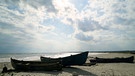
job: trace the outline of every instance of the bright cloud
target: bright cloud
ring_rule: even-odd
[[[133,50],[135,49],[133,45],[135,45],[134,38],[135,40],[134,28],[135,30],[135,13],[134,15],[135,9],[134,0],[107,0],[109,1],[103,0],[84,0],[86,1],[80,0],[20,0],[14,1],[15,0],[6,1],[8,0],[3,0],[1,1],[0,2],[0,35],[0,52],[28,52],[26,51],[33,52],[55,52],[72,51],[77,50],[75,51],[90,50],[125,50],[129,49]]]

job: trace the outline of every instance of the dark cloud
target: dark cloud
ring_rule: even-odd
[[[23,28],[17,27],[12,24],[1,22],[0,23],[0,29],[3,29],[2,31],[0,30],[1,34],[3,34],[2,37],[3,35],[4,37],[4,33],[7,37],[8,35],[12,37],[10,38],[17,40],[21,40],[19,41],[26,39],[33,39],[34,34],[30,33],[29,32],[33,27],[31,27]],[[30,29],[28,28],[32,28]],[[12,40],[11,41],[12,43]],[[9,42],[10,42],[10,41],[9,40]],[[13,40],[13,42],[14,42],[14,41]],[[29,30],[29,31],[28,31],[28,30]]]
[[[56,12],[57,11],[54,6],[53,4],[53,0],[1,0],[0,2],[0,6],[6,6],[8,9],[17,11],[23,14],[25,11],[24,10],[25,6],[24,6],[23,10],[20,6],[20,2],[21,3],[25,5],[27,5],[27,4],[31,6],[36,9],[37,9],[42,6],[43,6],[48,9],[46,10],[49,12]]]
[[[115,15],[117,13],[120,14],[126,14],[128,12],[127,5],[123,3],[116,3],[112,5],[112,9]]]
[[[117,9],[113,11],[120,14],[124,14],[127,13],[127,10],[123,9]]]
[[[53,4],[53,0],[27,0],[27,3],[33,7],[37,9],[37,8],[41,6],[45,6],[46,9],[47,7],[47,11],[50,12],[56,12],[56,10]]]
[[[8,4],[10,6],[18,6],[20,4],[17,4],[21,1],[19,0],[0,0],[0,4],[2,5],[3,3],[3,5]]]
[[[67,22],[68,21],[72,24],[74,24],[74,22],[71,18],[67,18]]]
[[[84,35],[83,33],[79,33],[75,35],[75,39],[76,38],[82,41],[89,41],[93,39],[93,37],[91,36]]]
[[[135,22],[134,24],[135,19],[130,19],[132,18],[128,19],[121,17],[115,16],[113,20],[113,23],[118,24],[125,25],[129,25],[127,26],[131,25],[135,24]]]
[[[10,28],[12,28],[8,26],[10,25],[8,23],[0,22],[0,27],[1,29]]]
[[[17,52],[15,53],[24,52],[29,49],[30,49],[30,46],[26,45],[28,44],[24,42],[31,42],[31,41],[33,38],[33,34],[30,33],[25,30],[27,29],[16,27],[12,24],[1,22],[0,23],[0,53],[10,53]]]
[[[124,2],[126,0],[117,0],[120,2]]]
[[[0,53],[6,53],[19,52],[23,51],[22,52],[25,50],[26,50],[27,46],[25,46],[21,44],[18,42],[20,40],[16,38],[12,35],[0,33]]]
[[[114,23],[117,24],[125,24],[127,20],[123,18],[119,17],[115,17],[114,19]]]
[[[97,16],[99,17],[104,15],[106,13],[102,10],[97,10]]]
[[[85,19],[81,21],[78,21],[78,28],[84,32],[92,31],[101,29],[105,29],[99,24],[99,22],[89,19]]]
[[[0,3],[1,6],[6,6],[7,8],[8,9],[13,11],[17,11],[21,14],[24,14],[25,10],[24,12],[24,9],[21,8],[20,5],[21,0],[1,0]],[[8,12],[8,11],[7,10],[7,12]]]
[[[5,29],[10,30],[17,31],[17,27],[16,27],[13,25],[5,22],[1,22],[0,20],[0,27],[1,29]]]

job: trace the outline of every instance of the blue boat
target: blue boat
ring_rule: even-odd
[[[43,57],[41,56],[40,58],[42,62],[53,62],[54,61],[61,60],[61,65],[62,63],[63,67],[67,66],[76,65],[82,65],[86,62],[88,55],[89,52],[87,51],[88,52],[83,52],[78,54],[65,57],[59,58],[55,58]]]

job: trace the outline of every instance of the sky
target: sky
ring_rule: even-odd
[[[32,53],[53,52],[62,52],[83,51],[109,51],[130,50],[135,50],[135,4],[135,0],[0,0],[0,53]]]

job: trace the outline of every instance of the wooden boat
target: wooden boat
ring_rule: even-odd
[[[62,70],[62,65],[58,62],[53,63],[49,63],[38,61],[25,61],[13,59],[11,57],[11,63],[13,67],[16,71],[17,70],[21,71],[19,70],[24,71],[51,71],[55,70],[59,71]]]
[[[43,56],[40,57],[41,61],[45,62],[49,62],[54,61],[61,60],[61,64],[65,67],[65,66],[78,65],[83,65],[86,61],[88,54],[88,52],[83,52],[79,54],[78,54],[65,57],[60,58],[56,58],[42,57]]]
[[[100,58],[96,57],[95,59],[91,59],[90,62],[95,63],[118,63],[122,62],[129,63],[133,63],[134,59],[134,56],[130,56],[132,57],[122,58],[117,58],[119,57],[115,58]]]

